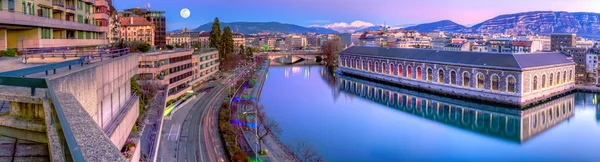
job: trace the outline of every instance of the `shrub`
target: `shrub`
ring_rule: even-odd
[[[173,50],[174,48],[174,46],[172,45],[166,45],[166,48],[169,50]]]
[[[150,51],[150,47],[151,48],[149,44],[145,42],[141,42],[143,43],[140,43],[137,47],[138,50],[143,53]]]
[[[2,56],[11,57],[15,57],[17,55],[17,51],[13,48],[9,48],[11,49],[7,49],[6,51],[2,51]]]

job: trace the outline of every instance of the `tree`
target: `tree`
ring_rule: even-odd
[[[300,162],[323,162],[324,160],[322,156],[309,144],[303,141],[301,141],[291,148],[294,155],[298,158]]]
[[[263,113],[264,106],[256,106],[256,102],[253,107],[257,110],[256,111],[255,117],[257,118],[256,129],[252,129],[258,138],[259,144],[259,150],[262,151],[262,142],[264,138],[268,135],[273,135],[273,138],[276,138],[276,136],[280,135],[282,131],[280,127],[278,122],[268,117],[264,111]]]
[[[222,53],[221,42],[221,34],[220,23],[218,17],[215,17],[209,37],[209,47],[218,49],[220,58],[222,59],[224,58],[224,54]]]
[[[141,42],[137,47],[138,50],[143,53],[150,51],[150,47],[151,48],[149,44],[145,42]]]
[[[240,44],[239,49],[239,53],[240,55],[244,55],[245,53],[246,52],[243,44]]]
[[[323,53],[326,57],[325,59],[327,66],[327,68],[332,69],[337,66],[337,59],[338,53],[342,51],[343,49],[343,47],[342,42],[340,38],[333,38],[335,39],[327,40],[321,47],[321,49]]]
[[[166,45],[166,48],[169,50],[173,50],[174,48],[174,46],[172,45]]]
[[[220,62],[220,69],[223,70],[232,70],[236,68],[239,64],[241,60],[241,55],[226,55],[224,59]]]
[[[221,37],[222,45],[222,50],[224,53],[224,55],[232,54],[234,50],[233,35],[232,31],[231,30],[228,26],[224,28],[224,31]]]

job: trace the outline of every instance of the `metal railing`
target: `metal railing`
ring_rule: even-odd
[[[38,57],[42,59],[49,57],[61,57],[65,59],[68,57],[79,57],[85,59],[84,62],[87,63],[98,59],[102,60],[102,58],[109,57],[113,58],[116,57],[121,56],[130,52],[129,48],[117,49],[100,48],[96,50],[78,50],[77,48],[67,47],[58,47],[54,48],[50,48],[28,49],[19,51],[23,54],[22,59],[25,64],[29,58],[34,58]]]

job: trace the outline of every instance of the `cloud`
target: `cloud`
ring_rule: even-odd
[[[330,23],[332,21],[328,20],[312,20],[308,21],[305,22],[309,23],[320,24],[326,23]]]
[[[345,22],[340,22],[324,25],[320,27],[323,27],[327,28],[341,32],[351,32],[362,29],[370,27],[375,25],[373,23],[357,20],[355,21],[354,21],[349,24]]]

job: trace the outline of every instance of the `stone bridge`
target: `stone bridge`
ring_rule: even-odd
[[[279,52],[263,52],[255,54],[257,56],[267,56],[265,57],[269,59],[272,60],[271,65],[292,65],[301,64],[314,65],[318,64],[317,61],[317,57],[325,58],[325,56],[319,51],[281,51]]]

